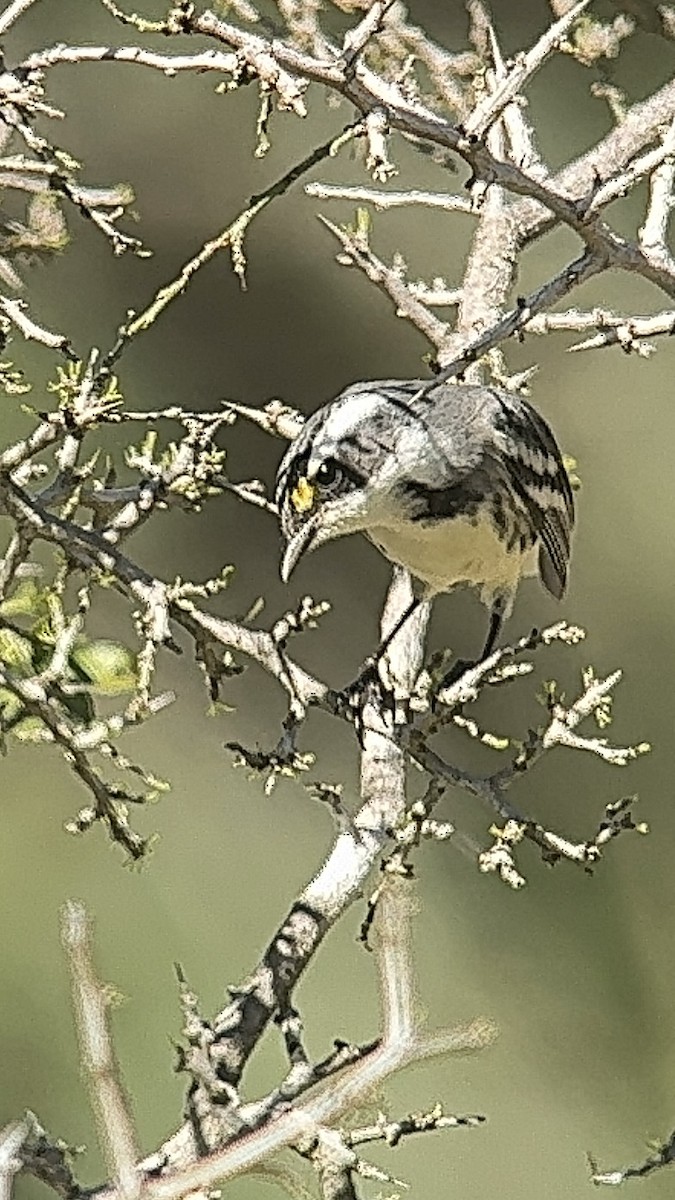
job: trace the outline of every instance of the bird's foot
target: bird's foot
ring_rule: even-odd
[[[393,681],[386,670],[387,662],[386,657],[378,655],[367,659],[356,679],[336,694],[339,711],[354,723],[360,745],[363,747],[365,732],[373,726],[365,724],[369,707],[388,724],[398,724],[400,719],[400,699]]]
[[[437,690],[447,688],[458,682],[465,673],[477,665],[475,661],[469,660],[458,659],[444,675]]]
[[[443,675],[433,688],[431,692],[430,699],[432,712],[436,712],[440,701],[440,697],[442,693],[457,683],[463,676],[468,671],[477,665],[475,661],[470,660],[458,659],[453,664]]]

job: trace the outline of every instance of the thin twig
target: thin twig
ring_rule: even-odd
[[[3,37],[15,23],[37,0],[12,0],[0,15],[0,37]]]
[[[157,53],[138,46],[72,45],[58,44],[52,47],[30,53],[21,64],[22,69],[29,71],[43,71],[59,64],[76,64],[86,62],[121,62],[143,66],[159,70],[169,78],[184,72],[214,72],[232,74],[239,66],[236,54],[214,50],[209,50],[191,55],[169,55]]]
[[[605,347],[618,344],[627,352],[634,351],[646,358],[653,348],[644,340],[658,336],[671,336],[675,328],[675,310],[664,310],[652,316],[625,315],[598,308],[588,311],[573,309],[558,313],[543,312],[531,318],[524,327],[526,333],[540,335],[561,331],[578,332],[595,331],[592,336],[569,347],[570,353]]]
[[[245,260],[243,245],[246,232],[253,219],[273,200],[284,193],[309,170],[334,152],[356,125],[350,125],[337,137],[332,138],[318,147],[271,184],[258,196],[252,198],[250,204],[219,234],[205,243],[197,254],[188,261],[174,280],[160,288],[150,305],[141,313],[132,317],[128,324],[121,329],[116,343],[104,360],[104,365],[107,370],[115,363],[131,340],[140,332],[148,329],[171,302],[186,289],[196,273],[221,250],[229,249],[232,257],[233,267],[243,285],[245,281]]]
[[[337,226],[324,216],[318,216],[321,221],[339,241],[349,261],[360,268],[369,280],[374,283],[391,298],[395,305],[397,315],[407,318],[437,348],[443,344],[448,331],[448,326],[431,312],[426,306],[411,293],[406,283],[396,271],[386,265],[372,252],[365,239]]]
[[[454,356],[450,362],[445,362],[435,378],[425,387],[424,392],[431,391],[438,382],[462,375],[468,366],[478,361],[482,356],[508,338],[526,327],[530,319],[539,312],[546,310],[584,282],[604,270],[606,264],[592,253],[586,252],[578,259],[571,263],[551,279],[526,297],[522,298],[517,305],[477,337],[467,342],[459,352],[455,351]]]
[[[0,309],[19,330],[27,340],[37,341],[49,348],[61,352],[69,361],[76,362],[80,361],[66,335],[54,333],[39,325],[26,314],[24,302],[0,295]]]
[[[639,232],[639,242],[646,256],[660,262],[672,262],[672,255],[667,246],[667,229],[670,215],[673,205],[673,184],[675,177],[675,117],[664,139],[661,148],[663,159],[656,167],[651,177],[648,207],[644,223]]]
[[[319,183],[305,184],[305,194],[320,199],[337,199],[357,203],[372,203],[377,211],[416,205],[445,211],[460,212],[472,215],[477,214],[470,201],[464,197],[453,193],[436,193],[412,189],[405,191],[382,191],[375,188],[342,186]]]
[[[559,20],[553,23],[529,51],[517,55],[513,66],[494,91],[479,104],[464,123],[464,129],[468,137],[484,138],[489,128],[497,119],[506,107],[514,100],[525,84],[536,72],[559,45],[567,32],[587,6],[591,0],[580,0],[577,4],[572,5]]]

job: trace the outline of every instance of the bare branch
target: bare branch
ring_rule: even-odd
[[[11,0],[0,17],[0,37],[4,36],[15,23],[37,0]]]
[[[558,331],[585,332],[591,330],[596,331],[593,336],[571,346],[570,352],[600,348],[617,344],[628,353],[633,351],[646,358],[654,349],[644,339],[661,335],[671,336],[675,327],[675,310],[665,310],[653,316],[638,316],[624,315],[598,308],[588,311],[573,309],[558,313],[541,313],[531,318],[524,327],[527,333],[540,335]]]
[[[672,255],[667,246],[667,229],[670,213],[673,206],[673,183],[675,176],[675,118],[674,118],[660,148],[663,158],[651,175],[649,201],[645,221],[639,232],[640,244],[646,256],[653,260],[672,264]]]
[[[661,129],[675,118],[675,81],[668,81],[665,85],[643,101],[632,106],[625,114],[621,123],[596,145],[551,177],[550,186],[565,194],[581,200],[592,195],[599,179],[620,174],[643,150],[645,146],[658,137]],[[512,217],[521,233],[518,240],[521,248],[552,228],[552,216],[535,200],[523,199],[513,206]]]
[[[22,1163],[20,1155],[23,1144],[28,1134],[28,1125],[24,1122],[16,1121],[5,1126],[0,1132],[0,1200],[11,1200],[14,1175],[21,1169]]]
[[[348,1133],[348,1143],[354,1146],[377,1141],[384,1141],[390,1146],[396,1146],[402,1138],[432,1129],[470,1127],[484,1123],[485,1118],[479,1115],[458,1116],[454,1115],[445,1115],[440,1105],[436,1105],[430,1112],[411,1114],[401,1119],[390,1121],[382,1113],[374,1125],[353,1129]]]
[[[595,1185],[618,1186],[630,1179],[637,1178],[644,1178],[668,1166],[672,1166],[675,1161],[675,1131],[657,1150],[638,1165],[606,1171],[599,1171],[595,1162],[589,1157],[589,1164],[591,1168],[591,1180]]]
[[[276,61],[280,68],[292,70],[345,95],[364,113],[384,106],[392,127],[455,151],[471,166],[476,176],[487,184],[498,184],[508,190],[545,206],[555,218],[575,231],[604,266],[612,265],[641,274],[669,295],[675,295],[675,268],[649,261],[638,246],[614,233],[606,223],[580,209],[578,203],[558,190],[558,179],[544,182],[526,174],[513,164],[496,158],[482,141],[474,141],[437,114],[406,97],[397,86],[389,83],[383,87],[381,78],[358,63],[353,78],[337,62],[333,63],[318,60],[278,41],[266,42],[206,12],[188,19],[189,28],[245,51],[260,52]]]
[[[298,411],[278,400],[273,400],[261,409],[256,409],[229,401],[223,401],[223,405],[230,411],[251,421],[267,433],[285,440],[293,440],[301,430],[304,419]]]
[[[347,70],[352,70],[357,59],[368,43],[380,29],[387,11],[392,7],[393,0],[373,0],[366,14],[356,27],[348,31],[343,40],[342,53],[342,60]]]
[[[413,189],[399,192],[393,191],[381,191],[375,188],[355,187],[317,183],[311,183],[304,186],[306,194],[319,199],[337,199],[357,203],[370,203],[379,211],[413,205],[438,209],[442,211],[460,212],[476,216],[477,214],[469,199],[452,193],[434,193]]]
[[[57,350],[65,356],[69,361],[78,362],[79,360],[66,336],[62,334],[57,334],[40,326],[27,315],[23,302],[0,295],[0,309],[19,330],[27,340],[33,340],[39,342],[49,348]]]
[[[102,46],[58,44],[52,47],[33,52],[25,58],[20,67],[27,71],[43,71],[61,63],[74,64],[85,62],[121,62],[145,66],[158,70],[168,77],[187,72],[214,72],[231,74],[238,70],[239,63],[236,53],[225,53],[215,50],[209,50],[191,55],[163,55],[138,46]]]
[[[553,23],[527,53],[521,53],[516,56],[515,63],[491,94],[475,107],[469,117],[463,124],[467,136],[482,139],[486,136],[488,129],[520,92],[527,81],[536,73],[553,51],[557,49],[572,25],[589,4],[591,0],[580,0],[569,8],[559,20]]]
[[[332,1126],[391,1075],[419,1058],[477,1049],[488,1044],[494,1037],[494,1028],[487,1022],[476,1022],[466,1028],[435,1031],[430,1035],[419,1029],[416,1016],[414,976],[410,954],[411,936],[409,886],[404,881],[392,879],[390,885],[383,893],[377,914],[378,930],[377,946],[385,1036],[380,1045],[340,1074],[332,1076],[325,1086],[319,1086],[305,1101],[278,1115],[274,1121],[193,1165],[159,1180],[148,1180],[143,1187],[143,1200],[177,1200],[191,1192],[211,1187],[218,1180],[231,1178],[260,1164],[282,1147],[304,1141],[323,1128]],[[100,1192],[100,1200],[113,1200],[121,1195],[119,1191]]]
[[[407,318],[437,348],[444,342],[449,327],[440,320],[420,301],[413,296],[400,273],[385,265],[370,249],[365,239],[335,225],[324,216],[318,217],[341,244],[349,262],[360,267],[368,278],[389,296],[396,306],[396,314]]]
[[[88,1079],[102,1143],[108,1159],[108,1166],[115,1180],[120,1200],[135,1200],[140,1194],[140,1178],[136,1169],[138,1158],[136,1133],[122,1085],[109,1025],[110,989],[105,987],[96,976],[92,962],[90,925],[84,908],[79,902],[70,901],[64,908],[62,938],[70,969],[74,1004],[83,1065]]]
[[[572,290],[604,269],[604,264],[588,252],[565,268],[550,280],[521,301],[502,318],[474,339],[464,343],[463,349],[449,362],[445,362],[435,378],[426,386],[425,391],[431,391],[439,381],[462,375],[468,366],[476,362],[489,351],[511,336],[526,328],[529,321],[538,313],[545,310],[568,294]]]

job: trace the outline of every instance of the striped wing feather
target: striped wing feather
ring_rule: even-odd
[[[511,486],[523,504],[540,539],[539,568],[543,584],[555,598],[561,599],[566,587],[570,550],[571,533],[574,522],[574,500],[569,480],[558,446],[548,425],[530,405],[523,401],[500,397],[504,418],[500,423],[506,452],[503,460]]]

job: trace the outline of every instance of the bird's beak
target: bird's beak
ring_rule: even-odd
[[[310,550],[318,532],[319,520],[319,514],[316,513],[305,521],[301,527],[293,534],[287,543],[284,551],[280,569],[281,579],[286,585],[292,572],[301,556]]]

